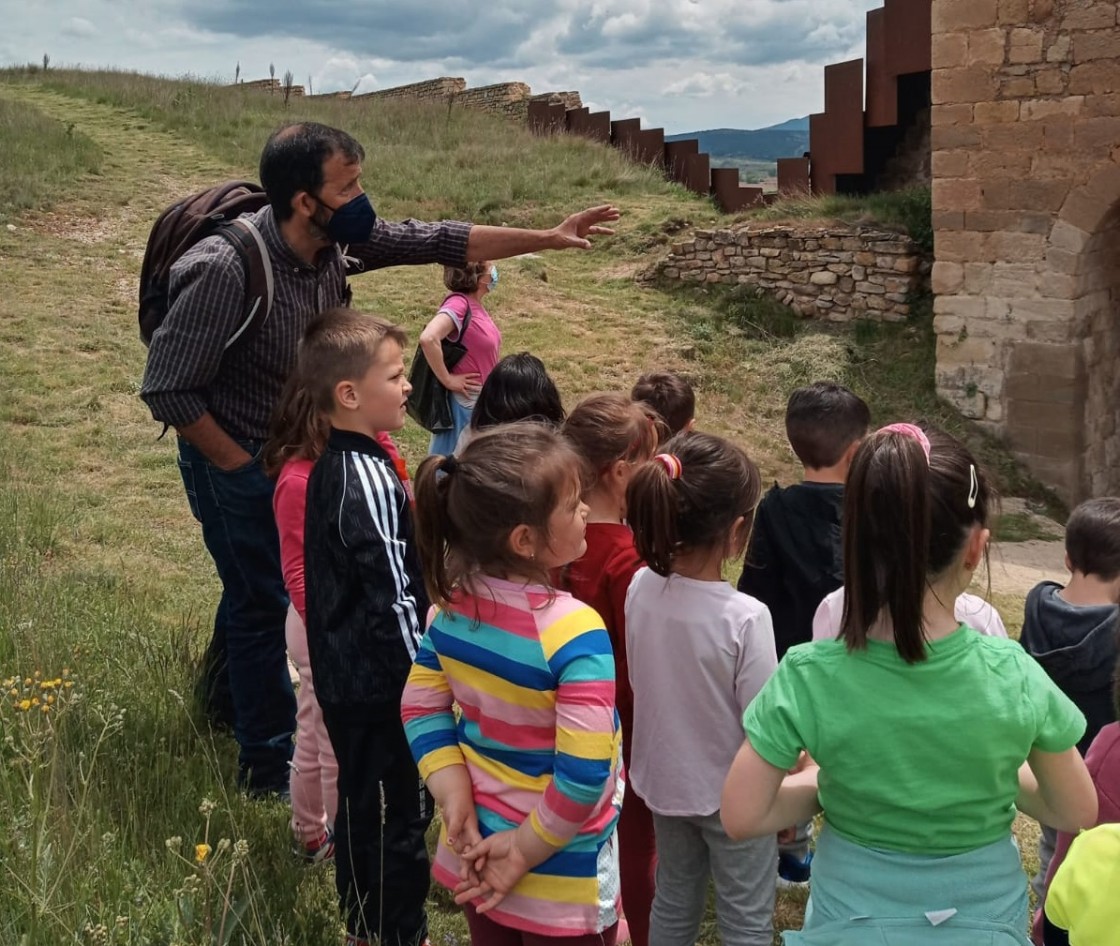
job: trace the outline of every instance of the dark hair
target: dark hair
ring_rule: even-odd
[[[845,386],[831,382],[817,382],[797,389],[789,397],[786,413],[786,432],[789,443],[803,466],[810,469],[820,469],[833,466],[839,462],[848,448],[866,435],[870,422],[870,412],[866,403]]]
[[[407,341],[406,333],[398,326],[377,317],[346,308],[339,307],[328,310],[315,319],[308,327],[298,347],[297,368],[309,393],[314,408],[328,414],[335,406],[335,387],[343,380],[357,380],[365,375],[385,340],[389,339],[404,347]]]
[[[559,392],[541,360],[530,353],[522,352],[503,357],[492,370],[483,384],[471,416],[470,429],[476,432],[483,429],[520,420],[533,420],[558,425],[564,422],[565,416]]]
[[[269,436],[262,455],[264,470],[272,477],[278,476],[285,462],[292,458],[317,459],[324,449],[330,427],[328,416],[334,405],[334,388],[342,380],[357,380],[366,373],[385,339],[389,338],[404,346],[406,337],[402,329],[381,319],[346,308],[335,308],[326,311],[311,322],[297,348],[296,364],[285,384],[281,397],[272,413]]]
[[[681,432],[695,416],[695,395],[692,387],[688,381],[676,373],[665,371],[656,371],[644,374],[638,379],[631,392],[632,400],[646,403],[658,413],[667,426],[666,438]]]
[[[463,267],[444,266],[444,283],[449,291],[468,294],[475,292],[484,274],[490,270],[490,263],[481,262],[468,262]]]
[[[921,444],[914,437],[884,429],[869,436],[856,451],[844,491],[843,544],[845,601],[840,634],[850,650],[865,648],[868,630],[885,614],[890,618],[898,654],[909,664],[926,659],[923,608],[926,586],[952,565],[962,549],[973,526],[985,527],[996,498],[975,458],[961,442],[941,431],[929,428],[930,455],[928,463]]]
[[[563,427],[563,434],[580,452],[596,480],[604,474],[609,466],[618,460],[642,462],[652,457],[661,439],[664,423],[652,408],[644,402],[631,400],[621,393],[608,393],[589,396],[580,402],[569,415]]]
[[[743,544],[745,548],[761,492],[761,477],[758,469],[741,448],[720,437],[704,433],[686,432],[673,437],[664,446],[664,452],[680,462],[680,476],[674,478],[665,462],[656,458],[641,465],[631,478],[627,491],[627,516],[634,533],[635,545],[640,556],[658,575],[669,576],[677,553],[713,547],[727,542],[733,525],[740,516],[744,517]]]
[[[260,180],[266,192],[277,221],[285,221],[293,215],[292,200],[301,191],[317,195],[324,182],[324,164],[333,155],[340,154],[349,162],[362,162],[365,156],[363,146],[349,134],[339,129],[313,122],[302,122],[284,125],[269,136],[261,155],[259,169]]]
[[[527,525],[547,538],[550,517],[562,502],[582,490],[584,471],[579,455],[552,427],[524,420],[485,431],[469,441],[459,457],[428,456],[420,465],[414,481],[416,500],[416,539],[430,600],[446,606],[457,587],[469,586],[471,576],[479,572],[496,576],[515,571],[551,588],[549,570],[515,555],[509,546],[508,537],[518,525]]]
[[[1071,514],[1066,525],[1065,546],[1073,569],[1087,575],[1094,575],[1105,581],[1110,581],[1120,575],[1120,497],[1104,497],[1086,501],[1077,506]]]

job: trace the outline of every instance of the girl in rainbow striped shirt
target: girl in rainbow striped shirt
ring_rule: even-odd
[[[550,573],[584,554],[587,507],[581,500],[583,465],[572,447],[550,428],[522,421],[473,438],[459,457],[428,457],[416,474],[417,541],[434,610],[402,698],[402,717],[414,757],[444,818],[433,874],[465,906],[473,944],[521,946],[540,943],[614,946],[618,932],[619,880],[615,828],[622,797],[619,721],[615,706],[615,670],[610,640],[598,613],[551,585]]]

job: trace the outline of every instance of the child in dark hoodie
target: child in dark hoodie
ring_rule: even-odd
[[[1066,565],[1072,576],[1065,587],[1050,581],[1041,582],[1027,596],[1020,642],[1060,688],[1085,713],[1087,729],[1078,746],[1083,756],[1101,728],[1114,721],[1116,711],[1112,696],[1112,678],[1117,659],[1117,633],[1120,593],[1120,498],[1110,497],[1086,501],[1073,510],[1066,527]],[[1040,870],[1032,880],[1032,887],[1041,898],[1050,859],[1054,851],[1056,832],[1043,825],[1039,848]]]
[[[783,488],[775,484],[760,502],[738,590],[763,602],[771,611],[778,659],[791,647],[813,640],[813,616],[824,597],[842,586],[841,517],[844,486],[851,460],[871,421],[868,405],[845,386],[830,382],[817,382],[794,391],[788,401],[786,415],[787,439],[804,468],[803,482]],[[781,844],[779,856],[779,885],[802,885],[810,879],[809,824],[798,825],[793,842]]]

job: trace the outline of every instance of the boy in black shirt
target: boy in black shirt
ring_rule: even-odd
[[[338,763],[338,813],[336,826],[336,884],[351,946],[366,946],[376,940],[385,946],[417,946],[428,937],[424,904],[429,886],[429,863],[423,837],[432,817],[432,802],[412,758],[400,718],[401,693],[421,639],[429,604],[415,551],[410,503],[390,457],[375,439],[377,433],[401,428],[410,389],[403,362],[404,333],[397,327],[351,310],[335,309],[312,323],[299,347],[300,370],[321,419],[330,423],[326,447],[309,477],[305,537],[305,568],[308,648],[316,692]]]
[[[751,540],[738,589],[766,604],[772,615],[778,659],[792,646],[812,641],[812,617],[823,598],[843,584],[841,521],[844,486],[851,460],[871,421],[868,405],[845,386],[829,382],[817,382],[794,391],[788,401],[786,415],[787,439],[804,468],[803,482],[783,488],[775,484],[763,498],[757,510]],[[810,825],[798,825],[794,842],[780,846],[779,885],[805,884],[809,879],[811,856],[809,849]]]

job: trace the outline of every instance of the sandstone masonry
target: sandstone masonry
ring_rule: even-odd
[[[522,122],[527,119],[529,102],[542,100],[562,104],[567,108],[581,108],[579,92],[552,92],[533,95],[529,86],[520,82],[503,83],[468,89],[466,80],[460,77],[441,77],[432,80],[384,89],[353,96],[353,100],[374,99],[398,100],[410,99],[488,111]]]
[[[1007,437],[1016,454],[1067,500],[1120,491],[1120,370],[1120,6],[1113,0],[932,0],[932,154],[935,261],[932,277],[938,338],[937,379],[939,391],[967,415]]]
[[[697,231],[690,240],[673,244],[671,254],[655,267],[655,275],[685,281],[753,286],[775,297],[804,316],[844,322],[858,317],[897,322],[909,316],[909,294],[920,286],[922,263],[917,247],[908,236],[866,227],[747,226]]]

